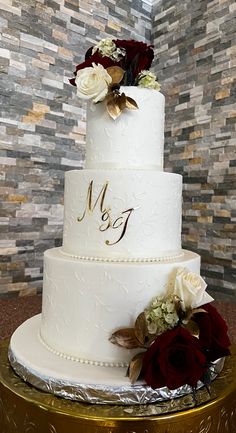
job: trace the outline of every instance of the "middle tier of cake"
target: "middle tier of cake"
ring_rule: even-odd
[[[75,170],[67,172],[65,178],[65,200],[63,246],[63,252],[68,255],[83,259],[87,257],[110,259],[119,261],[132,260],[145,260],[173,258],[181,256],[181,232],[182,176],[177,174],[160,172],[152,170],[98,170],[87,169],[83,170]]]

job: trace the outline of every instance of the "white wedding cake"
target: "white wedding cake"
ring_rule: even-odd
[[[87,116],[87,148],[88,156],[84,170],[75,170],[67,172],[65,178],[65,201],[63,247],[45,251],[44,282],[42,316],[40,330],[40,338],[52,350],[69,358],[94,364],[107,365],[122,365],[128,363],[130,352],[110,343],[109,338],[113,331],[121,325],[130,326],[140,312],[144,310],[154,296],[165,294],[167,287],[177,268],[181,266],[200,274],[200,258],[197,254],[181,249],[181,229],[182,177],[177,174],[163,172],[164,110],[164,95],[154,90],[135,87],[123,88],[125,94],[134,97],[140,109],[136,111],[125,112],[119,119],[114,120],[109,117],[103,104],[88,103]]]
[[[137,73],[137,54],[134,58],[134,49],[144,53],[138,60],[145,66],[143,59],[148,58],[148,67],[153,56],[151,47],[139,42],[104,40],[100,56],[101,62],[108,62],[107,68],[95,63],[98,47],[77,70],[76,83],[79,95],[89,100],[87,106],[86,160],[84,169],[68,171],[65,178],[63,246],[45,251],[42,314],[30,319],[20,326],[12,336],[9,353],[11,364],[20,376],[37,387],[64,397],[91,402],[145,403],[179,396],[192,390],[184,386],[196,387],[199,380],[203,381],[213,361],[229,353],[228,346],[227,327],[214,308],[206,305],[213,300],[205,291],[206,283],[200,276],[200,255],[181,248],[182,175],[163,172],[164,122],[164,97],[154,75],[146,70]],[[135,85],[119,86],[121,80],[130,79],[131,65],[134,69]],[[126,72],[119,66],[110,66],[110,62],[121,62],[124,56]],[[222,337],[216,339],[213,332],[216,321]],[[159,352],[166,344],[163,358],[159,362]],[[205,340],[204,326],[210,329]],[[130,381],[136,385],[131,385],[126,373],[128,366]]]

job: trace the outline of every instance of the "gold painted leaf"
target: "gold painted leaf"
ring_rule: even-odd
[[[111,77],[112,78],[112,82],[111,85],[118,84],[121,82],[124,76],[125,71],[120,67],[118,66],[110,66],[112,67],[108,67],[106,70]]]
[[[135,355],[130,362],[128,372],[129,378],[132,384],[133,384],[136,382],[140,375],[142,368],[143,359],[144,355],[144,352],[143,352]]]
[[[117,345],[128,349],[132,349],[140,347],[140,344],[135,335],[134,328],[123,328],[113,333],[109,340],[110,340],[110,342]]]
[[[139,108],[136,102],[133,98],[126,96],[126,108],[131,109],[137,109]]]
[[[141,344],[144,345],[146,338],[148,335],[148,331],[147,324],[144,311],[141,313],[140,313],[136,320],[135,325],[135,333],[136,337]]]
[[[132,99],[133,98],[127,97],[123,92],[121,95],[117,92],[112,91],[111,93],[110,91],[106,98],[106,105],[108,114],[115,120],[115,119],[119,117],[122,112],[125,108],[133,109],[137,109],[138,107],[137,103]]]
[[[192,313],[193,315],[199,313],[209,313],[207,311],[202,308],[196,308],[192,310]]]
[[[111,99],[107,100],[107,104],[106,105],[108,114],[115,120],[115,119],[119,117],[122,111],[119,106],[114,97],[114,99]]]
[[[194,320],[189,320],[187,324],[182,325],[185,329],[189,331],[192,336],[199,338],[200,331],[199,327],[196,322],[192,321]]]
[[[181,302],[179,298],[176,295],[174,298],[174,302],[175,310],[179,319],[180,323],[181,322],[185,319],[186,315],[186,313],[182,308]]]
[[[190,321],[194,314],[201,313],[207,313],[207,311],[202,308],[197,308],[193,309],[189,308],[190,309],[186,310],[185,314],[182,321],[184,322],[182,323],[188,323]]]
[[[186,308],[186,310],[182,310],[181,301],[180,303],[180,310],[178,311],[178,315],[182,323],[187,324],[190,320],[192,316],[192,308],[190,307]]]
[[[117,96],[117,102],[121,110],[124,110],[126,107],[126,96],[123,92],[122,94]]]

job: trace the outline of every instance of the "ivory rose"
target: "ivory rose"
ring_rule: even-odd
[[[111,77],[106,70],[101,64],[96,65],[94,62],[91,67],[87,67],[78,71],[75,79],[75,83],[77,87],[77,95],[83,99],[89,100],[92,99],[94,103],[104,100],[108,92],[108,88],[112,81]]]
[[[214,300],[210,295],[205,292],[207,285],[201,276],[195,273],[189,271],[185,268],[181,267],[177,269],[176,278],[174,284],[173,294],[177,296],[180,299],[182,308],[185,312],[187,308],[196,308],[213,301]]]

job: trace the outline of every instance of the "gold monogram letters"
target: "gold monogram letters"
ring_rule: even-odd
[[[103,232],[109,229],[116,229],[121,228],[120,236],[117,241],[111,242],[108,240],[105,241],[106,245],[114,245],[120,241],[124,236],[126,232],[130,216],[134,208],[130,208],[122,212],[120,216],[113,221],[111,215],[111,208],[105,206],[104,202],[105,202],[106,193],[108,188],[108,181],[104,184],[95,201],[93,199],[93,179],[89,185],[87,193],[86,202],[85,208],[82,216],[77,218],[77,221],[80,222],[84,219],[87,214],[92,214],[95,208],[99,206],[101,214],[101,220],[102,222],[98,229]]]

